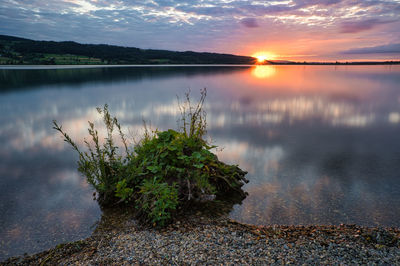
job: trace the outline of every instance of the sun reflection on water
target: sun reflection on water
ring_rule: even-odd
[[[276,75],[277,70],[276,69],[274,66],[264,65],[256,65],[252,70],[252,72],[251,72],[254,77],[261,79],[269,78],[275,75]]]

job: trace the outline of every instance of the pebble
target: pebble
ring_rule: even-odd
[[[98,265],[165,264],[177,265],[184,264],[241,264],[245,265],[262,264],[386,264],[394,265],[400,263],[400,229],[368,228],[353,225],[327,226],[260,226],[246,225],[230,220],[225,217],[213,218],[206,218],[190,217],[179,221],[165,229],[159,230],[140,226],[131,219],[122,219],[114,224],[108,224],[95,231],[92,236],[84,240],[67,244],[60,248],[54,248],[44,252],[29,256],[12,258],[0,263],[2,265],[72,265]]]

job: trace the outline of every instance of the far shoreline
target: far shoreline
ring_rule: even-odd
[[[356,62],[276,62],[268,61],[267,63],[253,64],[68,64],[64,65],[62,64],[3,64],[5,65],[0,64],[0,69],[22,69],[33,68],[37,69],[60,68],[92,68],[111,67],[115,68],[122,67],[246,67],[269,66],[286,66],[299,65],[322,66],[354,66],[387,65],[400,65],[400,61],[390,61]]]

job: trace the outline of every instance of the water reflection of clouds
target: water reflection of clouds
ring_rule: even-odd
[[[400,139],[397,129],[389,126],[378,127],[366,134],[358,128],[343,130],[343,128],[334,130],[318,125],[305,127],[299,124],[290,126],[291,132],[283,128],[277,128],[281,137],[277,139],[259,133],[264,127],[248,129],[241,129],[246,134],[240,134],[237,126],[235,135],[224,135],[223,131],[213,132],[218,139],[225,138],[226,143],[236,142],[239,137],[246,149],[241,149],[239,158],[233,158],[241,164],[251,170],[248,177],[251,181],[245,188],[251,195],[231,214],[234,218],[250,223],[270,224],[283,223],[291,224],[306,223],[358,223],[368,225],[374,225],[383,224],[397,226],[397,214],[400,210],[398,189],[400,189],[398,178],[400,158]],[[280,145],[281,152],[271,160],[272,150],[266,149],[266,153],[253,153],[256,149],[276,145],[277,140]]]
[[[81,176],[77,173],[74,163],[76,157],[68,153],[59,154],[56,150],[37,147],[26,148],[22,151],[15,150],[2,153],[2,160],[0,164],[0,174],[2,178],[0,184],[2,191],[0,195],[0,211],[2,215],[0,230],[0,237],[3,241],[0,250],[0,257],[5,259],[8,255],[13,255],[43,250],[57,243],[79,239],[90,234],[90,228],[97,218],[99,211],[97,204],[91,197],[92,190]]]
[[[388,116],[388,121],[391,123],[396,124],[400,122],[400,113],[396,112],[391,112]]]
[[[298,121],[310,122],[316,120],[321,120],[334,126],[364,127],[376,122],[383,122],[375,120],[382,114],[376,113],[384,110],[365,108],[359,100],[348,100],[346,95],[338,98],[325,96],[301,95],[293,97],[274,97],[242,98],[221,104],[216,103],[217,99],[210,99],[207,105],[209,114],[209,126],[223,127],[228,124],[265,124],[294,123]],[[21,150],[38,144],[47,147],[60,148],[64,147],[59,142],[55,132],[50,133],[48,129],[37,129],[37,121],[49,120],[60,115],[58,109],[54,104],[44,111],[35,112],[16,122],[5,123],[0,129],[1,135],[11,135],[7,142],[13,148]],[[152,105],[143,105],[148,99],[141,101],[141,95],[134,105],[128,104],[124,98],[117,108],[113,107],[116,115],[122,120],[131,122],[129,127],[134,127],[134,132],[141,132],[141,119],[160,120],[160,117],[167,117],[176,119],[179,115],[176,98],[166,102],[159,102],[157,97]],[[76,117],[63,119],[59,121],[74,139],[82,139],[81,137],[87,135],[87,121],[98,122],[100,118],[92,106],[75,110]],[[397,124],[400,120],[398,109],[385,110],[387,117],[386,121],[392,124]],[[226,104],[230,104],[230,110],[226,110]],[[145,98],[155,97],[149,95]]]
[[[266,66],[270,69],[274,68],[274,74],[265,79],[256,78],[252,75],[259,65],[251,69],[241,77],[242,84],[247,87],[252,92],[261,95],[264,93],[273,92],[277,94],[290,94],[299,93],[310,94],[314,93],[329,96],[339,95],[363,100],[374,99],[379,93],[378,88],[387,88],[399,83],[399,77],[394,74],[399,71],[399,67],[395,66],[392,73],[383,66],[373,68],[366,66],[354,66],[350,67],[342,66],[337,67],[331,66]]]
[[[261,170],[263,173],[263,177],[266,178],[273,176],[273,174],[277,172],[279,168],[279,163],[284,156],[284,152],[282,147],[276,146],[261,146],[257,147],[251,145],[247,142],[242,141],[240,142],[232,140],[222,139],[224,140],[217,142],[221,149],[217,154],[220,160],[234,164],[237,164],[250,173],[254,175],[258,174]],[[255,179],[251,181],[261,181],[256,179]]]
[[[231,110],[239,114],[238,119],[239,122],[245,120],[244,124],[248,122],[265,123],[281,123],[285,122],[290,123],[301,121],[308,122],[316,119],[328,123],[333,126],[341,125],[350,126],[366,126],[374,121],[374,114],[371,114],[369,110],[365,110],[354,104],[346,102],[336,102],[328,99],[317,97],[297,97],[290,98],[254,101],[250,104],[242,104],[239,100],[231,104]]]
[[[109,102],[111,113],[118,117],[127,136],[138,138],[143,132],[142,118],[158,129],[176,128],[176,121],[179,116],[176,95],[183,95],[189,84],[193,89],[193,96],[198,96],[196,88],[209,87],[206,106],[209,135],[223,150],[217,152],[220,160],[239,165],[249,172],[248,178],[252,181],[244,187],[251,194],[240,206],[236,206],[232,216],[243,221],[253,223],[328,223],[351,222],[371,224],[397,225],[400,202],[398,174],[400,170],[400,136],[398,127],[400,122],[400,95],[395,78],[379,75],[374,78],[350,69],[333,72],[323,68],[307,69],[277,67],[275,75],[263,80],[249,80],[250,70],[222,73],[212,76],[176,76],[163,79],[147,79],[131,81],[127,72],[126,80],[107,84],[87,84],[79,89],[43,90],[25,92],[18,94],[9,93],[0,97],[0,107],[4,115],[0,117],[0,157],[0,184],[2,188],[0,210],[2,217],[0,235],[8,234],[10,241],[24,241],[20,236],[37,237],[41,234],[50,239],[64,238],[61,232],[85,231],[100,213],[96,204],[91,198],[92,190],[76,170],[76,155],[57,132],[51,128],[51,120],[56,119],[78,144],[83,147],[83,137],[88,137],[87,120],[101,126],[101,117],[94,108]],[[106,137],[104,127],[99,127],[100,138]],[[46,236],[47,227],[55,234]],[[10,247],[18,249],[18,244],[9,243]],[[47,222],[42,224],[40,217],[46,217]]]
[[[355,223],[372,226],[375,225],[398,226],[396,218],[399,208],[395,206],[389,207],[391,199],[388,195],[383,196],[362,188],[357,190],[357,186],[345,187],[334,178],[326,176],[315,179],[302,179],[298,182],[292,180],[289,184],[281,180],[274,182],[269,181],[255,186],[250,186],[247,190],[250,195],[242,204],[242,206],[237,206],[231,215],[234,218],[247,223],[264,224],[326,224]]]
[[[63,150],[69,146],[62,142],[62,138],[60,134],[51,128],[52,126],[51,121],[55,116],[48,115],[44,119],[42,115],[35,116],[33,115],[26,120],[21,120],[16,123],[11,122],[3,127],[0,136],[8,138],[5,143],[9,148],[21,151],[36,147],[47,148],[55,150]],[[87,128],[88,128],[88,121],[94,122],[99,135],[99,139],[102,140],[107,136],[105,127],[102,123],[102,117],[94,108],[90,107],[85,110],[75,110],[77,114],[71,114],[71,117],[65,117],[57,121],[62,127],[79,146],[84,146],[84,138],[90,138]],[[139,135],[142,133],[143,129],[142,123],[137,125],[123,125],[122,128],[125,132],[135,132],[139,131]],[[130,113],[128,110],[118,110],[118,114]],[[42,124],[43,120],[48,122],[42,127],[38,127],[38,124]],[[127,115],[122,116],[122,118],[126,119]],[[117,137],[116,140],[119,144],[120,141]]]
[[[305,180],[298,182],[295,181],[290,184],[285,183],[281,180],[271,181],[257,186],[253,186],[248,189],[250,195],[249,200],[243,202],[243,206],[239,209],[236,209],[232,216],[241,220],[258,224],[311,224],[316,222],[321,224],[346,222],[343,218],[344,212],[340,213],[339,209],[343,210],[339,205],[337,210],[331,204],[326,204],[333,199],[336,203],[338,198],[342,198],[344,194],[342,190],[342,187],[332,182],[333,180],[327,177],[323,177],[309,182],[304,182]]]

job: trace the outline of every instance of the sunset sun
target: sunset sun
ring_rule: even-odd
[[[276,55],[272,53],[268,52],[258,52],[252,55],[252,56],[256,58],[257,58],[257,62],[259,63],[263,63],[267,60],[272,60],[276,58]]]

